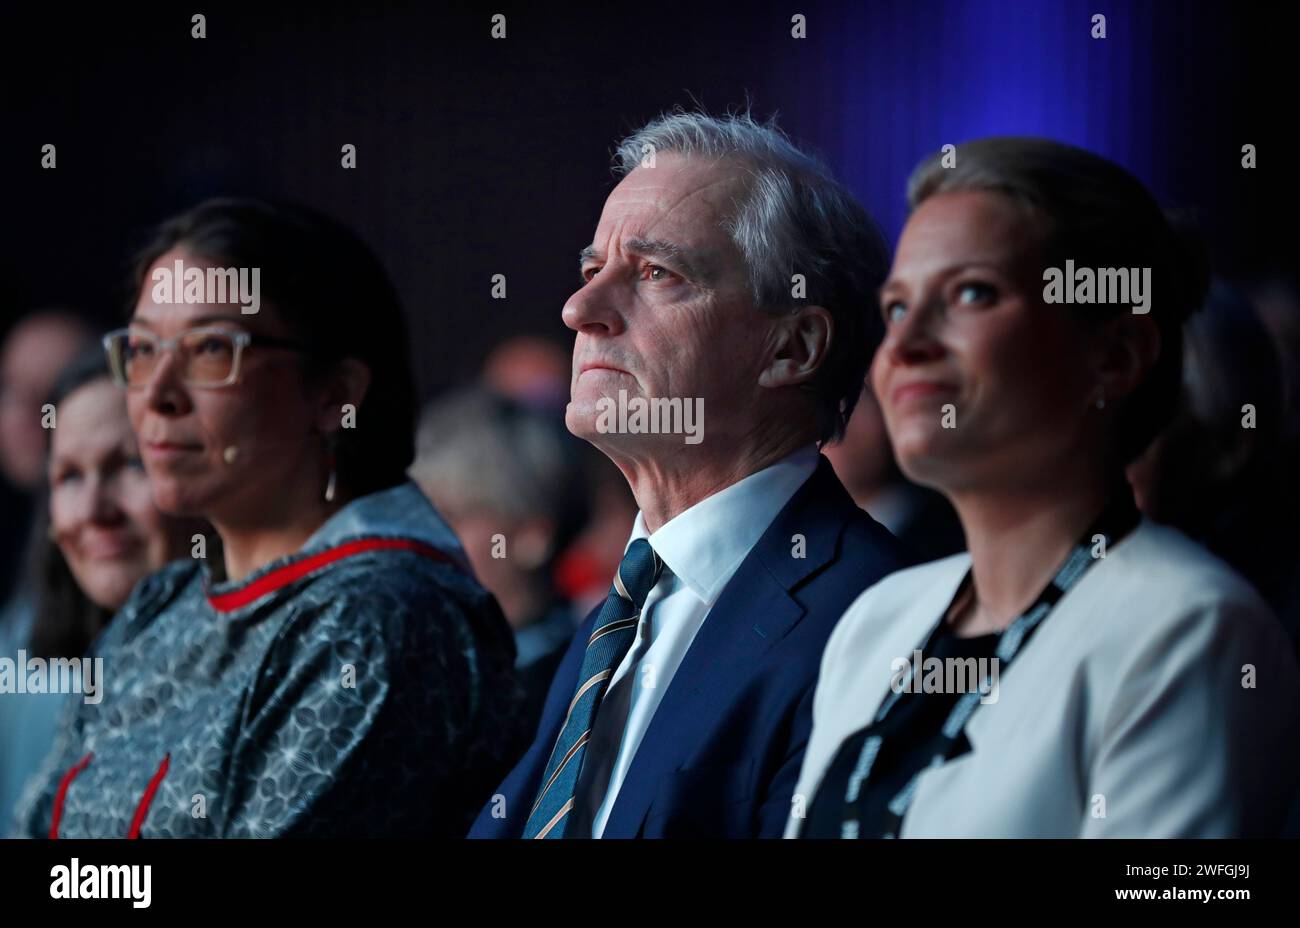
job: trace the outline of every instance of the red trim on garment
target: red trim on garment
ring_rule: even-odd
[[[349,542],[310,556],[272,571],[240,589],[208,598],[210,605],[219,612],[228,612],[241,608],[322,568],[345,558],[375,550],[405,550],[412,551],[434,560],[455,565],[455,560],[431,545],[407,539],[371,538]]]
[[[168,752],[164,757],[159,767],[150,781],[136,809],[130,828],[126,837],[130,839],[137,839],[142,825],[156,793],[169,768],[170,755]]]
[[[49,836],[52,840],[58,838],[58,829],[61,821],[67,793],[73,779],[84,770],[94,756],[92,751],[83,757],[79,762],[67,771],[61,781],[55,798]]]

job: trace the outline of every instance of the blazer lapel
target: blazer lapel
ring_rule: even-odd
[[[691,756],[746,685],[759,661],[802,617],[805,609],[789,595],[791,588],[834,558],[846,514],[842,502],[852,503],[823,456],[816,471],[777,516],[719,596],[684,657],[650,723],[620,789],[604,833],[611,836],[636,835],[660,783]],[[794,556],[796,545],[802,547],[803,558]]]

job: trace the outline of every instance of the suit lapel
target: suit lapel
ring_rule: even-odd
[[[790,589],[834,558],[846,514],[841,504],[853,505],[823,456],[815,473],[795,494],[742,563],[713,606],[682,661],[650,723],[620,789],[604,833],[611,836],[636,835],[660,783],[690,757],[707,738],[715,724],[743,690],[764,655],[802,618],[805,609],[790,596]],[[805,556],[793,556],[797,544]]]

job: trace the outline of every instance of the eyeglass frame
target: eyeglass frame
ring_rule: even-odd
[[[258,335],[242,330],[213,325],[204,325],[185,330],[176,337],[165,338],[145,329],[126,327],[110,331],[102,337],[101,343],[108,357],[110,374],[117,385],[125,389],[142,389],[146,384],[132,384],[127,380],[125,370],[119,373],[113,362],[113,352],[110,345],[114,338],[133,333],[143,333],[155,340],[161,352],[175,352],[179,347],[181,339],[195,333],[210,333],[223,335],[231,338],[235,348],[231,363],[231,373],[222,381],[215,383],[192,383],[182,375],[182,381],[187,386],[199,389],[213,389],[231,386],[238,382],[243,354],[249,346],[277,347],[292,350],[305,350],[301,341],[264,335]]]

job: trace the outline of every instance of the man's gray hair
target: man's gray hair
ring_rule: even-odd
[[[679,109],[656,118],[618,144],[614,171],[622,177],[663,153],[710,160],[730,159],[738,162],[751,174],[748,195],[722,225],[746,261],[753,301],[760,310],[783,313],[807,305],[822,305],[832,316],[834,328],[831,347],[810,386],[817,396],[820,441],[827,442],[840,438],[865,381],[868,366],[882,329],[876,305],[877,291],[887,272],[890,255],[882,235],[869,214],[818,158],[796,146],[772,120],[759,123],[747,112],[718,117]],[[803,296],[795,297],[795,274],[804,276]]]

